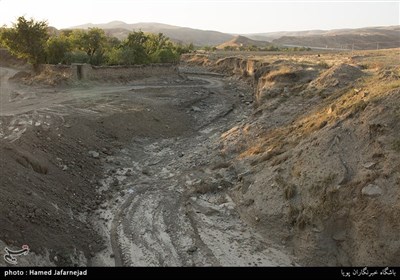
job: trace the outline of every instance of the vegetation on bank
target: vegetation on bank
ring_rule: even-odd
[[[261,51],[259,52],[272,51],[289,51],[287,52],[296,51],[311,51],[311,48],[305,47],[290,47],[282,46],[270,45],[265,47],[261,47],[253,45],[249,45],[251,46],[242,46],[238,47],[234,46],[226,46],[222,49],[225,51],[247,51],[254,52]],[[202,49],[205,51],[218,51],[217,47],[205,46]]]
[[[55,64],[88,63],[95,65],[125,65],[159,63],[174,63],[179,61],[180,55],[193,50],[193,45],[181,45],[173,42],[161,33],[157,34],[145,33],[141,31],[131,32],[127,38],[122,41],[115,37],[108,36],[103,29],[96,28],[92,28],[88,30],[63,30],[59,31],[49,28],[47,21],[37,21],[33,19],[28,20],[23,16],[18,18],[11,28],[4,27],[0,28],[0,47],[5,47],[15,56],[25,59],[37,69],[39,65],[44,63]]]

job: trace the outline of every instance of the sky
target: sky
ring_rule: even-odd
[[[323,29],[322,30],[376,26],[400,25],[400,1],[329,1],[325,0],[317,1],[278,1],[256,0],[243,1],[227,0],[130,0],[70,0],[66,1],[54,0],[0,0],[0,26],[5,25],[10,26],[19,16],[32,17],[37,20],[47,20],[49,25],[60,29],[87,23],[105,23],[116,20],[123,21],[127,23],[148,22],[155,22],[207,30],[213,30],[235,34],[257,33],[279,31],[293,31]]]

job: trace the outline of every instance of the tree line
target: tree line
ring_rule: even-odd
[[[108,36],[103,29],[93,28],[86,30],[63,30],[56,32],[49,27],[47,21],[37,21],[33,19],[27,19],[23,16],[18,18],[11,28],[2,27],[0,30],[0,46],[7,48],[13,55],[25,59],[37,69],[39,65],[44,63],[53,64],[89,63],[93,65],[127,65],[157,63],[174,63],[179,61],[180,55],[193,50],[193,45],[183,45],[174,43],[167,37],[161,33],[157,34],[145,33],[141,31],[135,31],[130,33],[126,39],[122,41],[115,37]]]

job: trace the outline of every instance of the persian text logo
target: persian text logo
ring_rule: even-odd
[[[4,259],[6,262],[10,264],[15,265],[17,264],[17,260],[16,256],[26,255],[29,253],[29,249],[30,250],[28,245],[23,245],[21,250],[10,250],[10,249],[6,247],[5,250],[6,254],[4,255]]]

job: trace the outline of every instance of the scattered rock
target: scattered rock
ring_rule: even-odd
[[[363,167],[367,169],[372,169],[374,166],[375,168],[376,162],[368,162],[364,164],[363,163]]]
[[[192,111],[197,112],[201,112],[202,111],[199,107],[193,106],[192,105],[192,109],[191,107]]]
[[[95,151],[89,151],[88,154],[92,157],[97,159],[98,157],[99,159],[99,153]]]
[[[285,94],[289,94],[290,92],[288,87],[284,87],[283,92]]]
[[[362,189],[361,193],[364,195],[369,196],[377,196],[382,195],[383,191],[382,190],[379,186],[371,184],[368,185]]]
[[[142,172],[143,175],[150,176],[151,175],[150,170],[146,169],[143,169]]]
[[[118,179],[114,179],[112,183],[112,187],[113,185],[114,187],[119,185],[119,183]]]
[[[111,174],[115,174],[116,173],[116,169],[112,168],[109,170],[108,171],[108,172],[111,176]]]
[[[196,252],[198,248],[196,247],[198,246],[191,246],[191,247],[187,249],[188,254],[189,253],[193,253]]]

